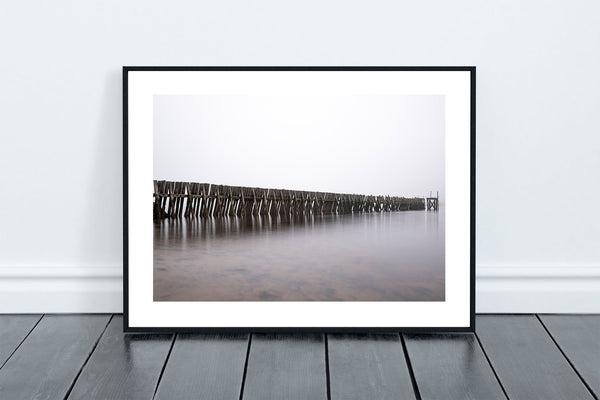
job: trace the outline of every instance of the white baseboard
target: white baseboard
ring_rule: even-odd
[[[477,270],[476,295],[477,313],[600,313],[600,267],[542,267],[480,266]],[[0,267],[0,313],[122,313],[122,270],[121,266],[95,267],[64,267],[46,266],[30,267],[21,266],[17,267]]]
[[[122,295],[122,267],[68,267],[42,266],[36,267],[21,266],[17,267],[0,267],[0,313],[121,313],[123,308]]]
[[[558,267],[530,266],[524,267],[502,266],[479,266],[477,270],[476,291],[476,312],[481,313],[600,313],[600,266],[578,267]]]

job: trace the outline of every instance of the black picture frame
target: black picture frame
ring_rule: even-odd
[[[197,66],[193,67],[183,66],[123,66],[123,217],[123,308],[124,332],[154,332],[158,333],[185,332],[216,333],[281,332],[329,332],[333,333],[360,332],[405,332],[410,333],[433,332],[473,332],[475,328],[475,261],[476,241],[475,232],[476,222],[475,218],[476,148],[476,67],[472,66],[330,66]],[[401,327],[382,326],[356,327],[346,326],[340,327],[320,326],[302,327],[280,327],[242,326],[238,327],[166,326],[135,326],[130,323],[130,248],[130,210],[129,197],[130,183],[129,179],[130,165],[129,121],[130,111],[130,74],[144,71],[158,72],[191,71],[413,71],[424,72],[433,71],[448,72],[457,71],[469,73],[469,92],[470,158],[469,197],[470,201],[469,242],[470,247],[469,252],[470,263],[469,268],[469,326]]]

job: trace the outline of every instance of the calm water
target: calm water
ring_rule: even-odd
[[[444,208],[437,212],[409,211],[281,218],[263,217],[233,217],[154,222],[154,301],[430,301],[443,301],[445,297],[444,236]]]

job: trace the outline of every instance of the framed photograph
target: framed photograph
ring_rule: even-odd
[[[475,67],[123,67],[124,228],[124,331],[454,331],[469,331],[474,328],[475,192]]]

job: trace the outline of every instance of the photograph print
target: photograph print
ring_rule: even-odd
[[[472,174],[474,105],[473,100],[474,69],[470,67],[379,68],[207,67],[124,67],[125,177],[125,298],[126,330],[233,328],[410,328],[433,327],[469,330],[473,324],[473,213]]]
[[[444,97],[440,95],[279,95],[154,95],[154,192],[153,301],[441,301],[445,300],[444,218]]]

